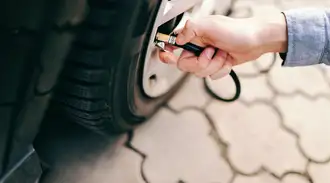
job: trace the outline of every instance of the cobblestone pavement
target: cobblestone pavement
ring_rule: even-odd
[[[281,68],[279,56],[272,54],[266,54],[253,63],[249,63],[235,68],[242,82],[242,96],[238,101],[231,103],[226,103],[215,100],[205,91],[202,80],[191,76],[180,91],[156,116],[132,133],[125,147],[119,148],[117,157],[114,161],[111,173],[115,179],[111,182],[126,183],[329,183],[330,176],[330,69],[320,66],[297,68]],[[330,6],[330,1],[322,0],[238,0],[235,4],[232,17],[262,16],[285,9],[308,6],[321,7]],[[233,92],[233,83],[229,77],[221,80],[210,82],[211,88],[218,94],[222,96],[230,96]]]

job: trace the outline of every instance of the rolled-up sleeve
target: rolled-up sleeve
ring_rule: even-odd
[[[280,55],[284,61],[282,65],[291,67],[296,66],[303,66],[319,64],[323,63],[330,66],[330,10],[319,9],[309,8],[304,9],[295,9],[282,12],[285,15],[287,23],[288,41],[288,48],[287,53],[281,53]]]

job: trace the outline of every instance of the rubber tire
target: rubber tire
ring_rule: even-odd
[[[142,76],[144,57],[151,30],[160,5],[160,0],[151,8],[148,2],[138,0],[134,1],[128,0],[90,0],[89,5],[90,10],[74,45],[69,55],[57,88],[57,92],[55,96],[55,100],[61,103],[63,112],[74,121],[88,128],[98,132],[107,134],[124,132],[132,129],[153,115],[175,92],[179,87],[185,78],[184,76],[169,92],[162,96],[157,98],[150,98],[145,95],[142,90]]]

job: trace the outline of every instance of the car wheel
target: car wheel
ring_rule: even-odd
[[[122,132],[130,130],[152,116],[162,104],[168,100],[182,84],[186,75],[174,67],[161,63],[158,57],[158,50],[154,45],[153,40],[158,28],[157,23],[164,17],[164,12],[169,10],[177,1],[147,1],[113,0],[90,0],[89,5],[89,12],[84,23],[70,52],[58,84],[55,96],[55,101],[59,102],[64,113],[74,121],[99,132],[105,133]],[[212,13],[212,8],[205,11],[203,3],[216,0],[207,0],[203,2],[199,0],[193,0],[197,3],[192,7],[185,7],[186,13],[179,12],[177,17],[163,25],[158,30],[169,33],[176,27],[182,25],[188,16],[199,16]]]

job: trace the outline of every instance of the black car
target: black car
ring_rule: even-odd
[[[208,5],[209,9],[202,6],[202,0],[56,0],[2,0],[0,7],[0,114],[0,183],[36,183],[43,172],[43,159],[39,158],[33,144],[50,110],[54,110],[68,119],[100,134],[111,134],[129,131],[143,122],[155,113],[159,107],[175,93],[184,80],[186,75],[175,68],[159,62],[158,58],[157,49],[154,44],[154,37],[156,32],[169,33],[176,27],[182,24],[188,16],[199,16],[216,12],[223,13],[229,7],[230,1],[220,0],[204,0],[204,3],[215,3],[219,5]],[[164,16],[171,16],[171,20],[158,27]],[[166,14],[174,8],[181,9],[174,15]]]

